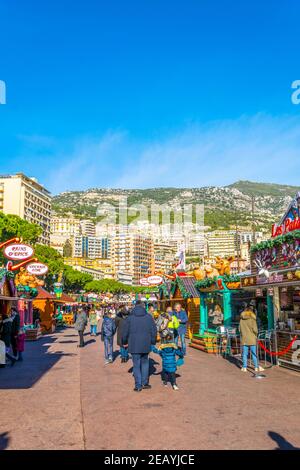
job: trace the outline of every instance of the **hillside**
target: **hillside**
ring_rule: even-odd
[[[146,204],[148,208],[152,204],[165,204],[175,209],[184,204],[205,204],[205,224],[211,226],[212,229],[231,228],[237,223],[241,227],[250,227],[252,219],[251,209],[252,195],[255,199],[255,223],[258,228],[269,230],[271,224],[279,219],[284,212],[291,199],[300,188],[286,185],[271,184],[246,181],[239,181],[228,186],[222,187],[176,188],[160,188],[127,190],[121,189],[108,189],[94,188],[84,191],[73,191],[61,193],[53,198],[53,210],[58,214],[64,215],[70,212],[81,218],[97,218],[97,208],[109,203],[117,207],[122,198],[127,197],[128,206],[135,204]]]

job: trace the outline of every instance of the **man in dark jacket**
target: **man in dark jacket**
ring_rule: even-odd
[[[117,343],[120,348],[120,350],[121,362],[124,363],[128,361],[129,360],[128,349],[123,346],[122,341],[122,335],[124,323],[127,318],[129,313],[124,306],[119,311],[115,319],[115,322],[117,330]]]
[[[133,362],[133,372],[135,380],[135,386],[134,391],[139,391],[151,388],[149,384],[149,354],[151,350],[151,346],[156,344],[157,329],[154,321],[151,315],[148,314],[141,301],[137,301],[136,305],[132,311],[131,315],[124,322],[122,334],[122,342],[124,346],[128,344],[128,351],[131,353]]]

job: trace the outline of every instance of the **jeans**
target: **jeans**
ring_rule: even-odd
[[[105,355],[105,359],[108,360],[112,360],[113,358],[113,337],[108,337],[104,336],[104,341]]]
[[[163,383],[168,383],[166,382],[170,381],[171,385],[176,385],[176,373],[174,372],[168,372],[163,370],[161,374]]]
[[[183,355],[186,355],[186,341],[185,334],[187,333],[178,333],[178,334],[175,338],[175,342],[178,347],[179,338],[180,338],[181,348]]]
[[[256,345],[250,345],[252,346],[244,345],[243,346],[243,368],[247,368],[247,364],[249,348],[250,348],[252,359],[255,368],[259,368],[258,363],[257,354]]]
[[[97,325],[90,325],[90,334],[93,335],[97,335]]]
[[[142,386],[147,385],[149,381],[149,358],[148,353],[139,353],[141,354],[136,353],[132,353],[133,367],[133,373],[135,380],[135,384],[136,388],[142,388]]]
[[[79,346],[82,347],[84,346],[84,332],[82,331],[78,331],[79,337]]]
[[[122,359],[128,359],[129,355],[128,353],[128,349],[124,347],[120,347],[120,354]]]

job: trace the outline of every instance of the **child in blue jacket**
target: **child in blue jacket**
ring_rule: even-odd
[[[162,377],[163,385],[166,386],[169,380],[171,384],[174,391],[179,389],[176,382],[176,369],[177,371],[176,355],[183,359],[183,354],[176,344],[174,342],[172,335],[169,335],[165,338],[166,342],[158,347],[160,348],[154,347],[152,348],[152,352],[160,355],[162,359]]]

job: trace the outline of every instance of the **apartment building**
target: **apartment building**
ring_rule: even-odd
[[[95,237],[96,235],[96,226],[93,221],[89,220],[82,220],[80,221],[81,231],[81,235],[85,237]]]
[[[112,255],[115,272],[125,273],[131,275],[133,284],[138,285],[140,279],[154,270],[154,246],[152,238],[143,236],[142,235],[125,232],[118,232],[113,240],[113,246]]]
[[[238,244],[237,236],[236,232],[232,231],[214,231],[206,234],[207,253],[210,258],[213,258],[217,256],[224,257],[234,256],[237,254]]]
[[[175,262],[175,258],[177,250],[177,243],[170,244],[172,243],[154,242],[154,271],[158,272],[159,271],[166,273],[172,271],[172,267]]]
[[[0,175],[0,209],[5,214],[14,214],[31,223],[39,225],[42,229],[42,233],[38,241],[42,244],[50,245],[50,230],[51,208],[51,196],[49,191],[34,178],[28,177],[22,173],[18,173],[14,175]]]
[[[111,242],[109,238],[97,237],[76,236],[72,238],[73,248],[73,255],[74,257],[94,259],[100,258],[103,259],[109,259],[111,256]]]
[[[60,217],[55,215],[51,217],[51,221],[50,225],[51,229],[51,235],[65,237],[65,241],[66,240],[74,236],[81,235],[81,224],[80,220],[70,215],[70,217]]]
[[[67,265],[72,267],[77,270],[91,274],[95,280],[97,280],[105,278],[116,279],[116,276],[112,265],[111,260],[99,259],[90,259],[75,257],[65,257],[63,262]]]

